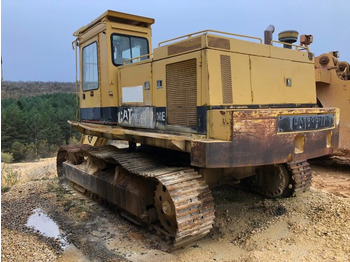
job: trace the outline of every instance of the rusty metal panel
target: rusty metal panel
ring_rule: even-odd
[[[167,123],[170,125],[176,125],[194,127],[197,125],[197,76],[196,59],[192,59],[166,65],[166,87],[167,109]]]
[[[232,141],[192,141],[191,146],[191,164],[195,166],[213,168],[234,167],[264,165],[298,161],[330,154],[338,148],[339,130],[338,114],[336,109],[306,109],[290,110],[286,109],[248,110],[233,110],[233,120]],[[325,128],[321,130],[300,130],[293,132],[278,133],[278,115],[291,115],[293,110],[296,115],[317,113],[334,113],[335,124],[335,128]],[[299,137],[302,137],[302,148],[301,146]]]
[[[330,154],[337,148],[339,130],[337,129],[331,132],[332,140],[332,146],[328,147],[326,145],[328,132],[326,131],[305,133],[305,152],[298,154],[295,153],[294,142],[295,135],[290,134],[281,136],[265,136],[262,130],[254,134],[237,134],[233,142],[222,142],[208,143],[204,141],[194,141],[191,145],[191,165],[200,167],[215,168],[238,167],[264,165],[283,163],[294,161],[300,161],[325,155]]]
[[[312,114],[313,115],[284,115],[278,117],[278,132],[286,132],[307,131],[316,130],[320,129],[333,128],[335,123],[335,116],[332,114],[316,115]]]
[[[232,95],[232,85],[231,66],[231,60],[230,56],[224,55],[220,55],[221,74],[222,92],[222,102],[225,104],[232,104],[233,100]]]
[[[64,176],[71,181],[94,193],[125,210],[136,217],[141,218],[142,222],[148,224],[151,222],[146,209],[147,206],[153,205],[154,201],[152,196],[155,188],[155,185],[145,183],[144,179],[134,176],[121,173],[115,181],[113,174],[101,176],[91,175],[84,171],[79,169],[72,165],[64,162],[63,167]]]

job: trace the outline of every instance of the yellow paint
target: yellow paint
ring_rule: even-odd
[[[83,27],[75,32],[80,42],[80,49],[94,41],[98,41],[100,79],[100,86],[98,90],[93,91],[93,97],[91,92],[85,92],[85,99],[81,99],[81,108],[121,106],[121,88],[127,86],[143,86],[146,81],[150,81],[150,91],[144,90],[144,101],[134,105],[166,106],[166,65],[194,58],[197,58],[197,106],[210,105],[217,106],[224,105],[222,95],[222,86],[220,60],[221,55],[229,56],[231,64],[232,96],[232,105],[269,104],[298,103],[315,103],[314,75],[309,73],[313,70],[313,62],[309,60],[307,52],[296,51],[268,45],[261,44],[259,39],[255,38],[251,41],[237,39],[237,35],[226,33],[227,36],[215,35],[212,31],[180,37],[178,41],[171,41],[154,50],[153,58],[144,61],[117,67],[112,64],[111,40],[111,34],[116,33],[144,37],[148,39],[151,54],[151,25],[154,21],[153,19],[135,16],[112,11],[108,11],[88,25]],[[114,22],[115,17],[133,21],[143,22],[146,26],[135,26],[136,22],[124,23]],[[168,53],[169,47],[185,46],[186,48],[170,55]],[[211,44],[209,39],[215,39],[229,43],[229,46]],[[163,88],[159,89],[155,86],[157,80],[163,80]],[[189,48],[193,42],[200,43],[194,49]],[[291,87],[286,86],[286,81],[291,81]]]
[[[222,94],[222,90],[220,60],[220,54],[230,55],[231,65],[232,89],[233,101],[233,105],[246,105],[251,104],[251,88],[250,79],[249,60],[249,56],[244,54],[231,53],[214,50],[208,50],[207,53],[208,77],[209,81],[209,92],[208,96],[210,100],[208,102],[209,105],[219,105],[223,104]]]
[[[90,90],[84,91],[82,89],[82,82],[80,85],[80,107],[83,108],[96,107],[100,107],[101,105],[101,81],[99,77],[99,88],[94,90]],[[99,43],[98,42],[98,36],[96,36],[91,39],[83,44],[80,45],[81,54],[83,49],[83,48],[95,42]],[[80,68],[82,68],[82,61],[80,61]],[[82,78],[83,77],[79,78],[82,79]]]
[[[308,50],[301,50],[299,51],[294,49],[282,48],[282,43],[280,42],[273,42],[280,45],[273,46],[269,46],[270,48],[270,56],[277,59],[281,59],[288,60],[305,63],[310,64],[314,64],[314,59],[309,60],[309,57]]]
[[[226,141],[230,141],[232,140],[233,128],[233,110],[209,110],[207,116],[208,114],[208,120],[210,124],[208,126],[208,137],[212,139],[217,139]]]
[[[331,72],[328,70],[324,68],[316,68],[315,71],[315,75],[316,83],[330,84],[331,82]]]
[[[111,40],[111,35],[115,33],[143,37],[148,40],[149,50],[152,50],[151,26],[154,22],[154,19],[127,14],[109,10],[89,24],[81,28],[74,33],[80,44],[80,58],[82,57],[82,49],[86,46],[95,41],[98,41],[99,87],[98,89],[93,91],[93,97],[90,91],[85,91],[85,99],[83,99],[83,91],[80,92],[80,108],[103,107],[110,107],[120,105],[121,98],[120,95],[120,84],[118,87],[118,82],[119,68],[113,65],[112,61]],[[126,23],[119,23],[114,21],[115,18],[120,19],[124,19]],[[146,103],[150,103],[151,98],[149,94]],[[144,26],[136,26],[135,23],[143,23]],[[82,61],[80,60],[80,68],[82,68]],[[80,69],[80,79],[82,79],[82,74]]]
[[[151,69],[152,64],[149,62],[140,62],[140,64],[135,65],[133,64],[129,66],[120,66],[120,80],[118,85],[118,89],[120,92],[122,88],[126,87],[143,86],[143,103],[128,103],[124,105],[132,106],[130,105],[147,106],[152,105],[152,95],[150,90],[154,89],[153,88],[152,73],[152,67]],[[150,89],[144,88],[145,82],[149,82],[150,86]],[[122,103],[122,97],[119,91],[119,105],[123,104]]]
[[[93,146],[99,146],[106,145],[108,141],[107,139],[101,137],[89,135],[82,135],[81,142],[83,144],[87,144]]]
[[[313,64],[303,63],[279,59],[250,56],[251,66],[251,80],[252,90],[254,94],[253,104],[287,104],[291,103],[298,104],[309,104],[316,103],[315,81]],[[291,86],[287,86],[287,78],[289,78],[291,82]]]
[[[177,56],[173,56],[165,60],[161,59],[162,60],[153,60],[152,67],[153,87],[152,91],[154,99],[153,106],[160,107],[166,107],[166,65],[174,63],[192,59],[196,59],[197,69],[197,106],[202,105],[201,99],[203,90],[201,85],[202,81],[202,75],[201,73],[203,68],[202,63],[202,52],[198,51],[199,52],[194,52]],[[158,88],[156,83],[158,79],[163,81],[163,88]]]
[[[340,128],[339,143],[339,147],[345,149],[350,149],[350,80],[344,80],[339,77],[336,72],[337,66],[340,62],[335,59],[332,54],[333,52],[328,53],[330,54],[323,54],[317,57],[315,62],[316,86],[317,93],[317,97],[321,103],[325,107],[338,107],[340,110],[340,119],[341,123]],[[327,57],[329,61],[325,66],[320,63],[320,57]],[[339,122],[339,117],[337,121]]]
[[[163,43],[152,51],[151,26],[153,19],[125,14],[109,10],[91,23],[75,32],[80,44],[80,58],[82,48],[95,41],[98,43],[99,89],[80,93],[80,108],[131,106],[144,106],[167,107],[166,97],[167,87],[166,71],[167,65],[196,58],[197,106],[207,106],[207,134],[203,135],[190,134],[195,131],[187,127],[175,129],[177,135],[171,134],[166,125],[157,131],[151,130],[133,130],[114,126],[80,123],[72,123],[78,130],[87,135],[109,139],[121,139],[189,152],[191,151],[191,143],[197,140],[207,139],[209,143],[232,141],[235,134],[244,131],[254,132],[257,127],[267,128],[275,135],[279,135],[275,128],[278,115],[319,114],[335,113],[336,129],[339,123],[339,111],[335,109],[313,108],[258,109],[245,110],[233,109],[234,107],[245,108],[254,105],[316,104],[316,92],[314,66],[314,59],[310,60],[308,50],[285,49],[278,46],[261,44],[261,39],[221,32],[205,31],[184,36]],[[143,37],[148,40],[150,54],[148,59],[141,61],[134,59],[132,64],[125,64],[118,67],[112,64],[111,35],[115,33]],[[122,103],[122,88],[142,87],[143,102]],[[333,79],[327,71],[317,71],[316,78],[319,82],[327,83]],[[157,87],[157,80],[161,80],[163,84],[161,88]],[[229,67],[223,61],[229,57]],[[145,87],[145,82],[149,82],[149,91]],[[212,109],[220,106],[225,109]],[[290,132],[289,136],[296,136]],[[303,144],[298,141],[297,146]]]

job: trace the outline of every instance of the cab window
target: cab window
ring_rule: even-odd
[[[111,40],[112,42],[112,56],[113,64],[117,66],[123,65],[125,60],[149,54],[148,46],[148,42],[146,38],[132,36],[116,34],[112,34]],[[142,61],[149,58],[146,56],[139,59]],[[135,60],[133,61],[127,61],[130,62],[134,62],[139,60]]]
[[[82,87],[83,91],[98,89],[99,85],[98,78],[98,65],[97,42],[93,42],[87,46],[82,49]]]

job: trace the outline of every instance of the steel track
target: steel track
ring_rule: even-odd
[[[275,198],[296,196],[299,193],[308,191],[310,188],[312,180],[312,171],[310,165],[307,161],[300,161],[296,162],[291,162],[284,165],[284,167],[281,166],[283,169],[279,169],[281,173],[279,173],[281,180],[279,184],[275,185],[275,188],[272,188],[272,184],[266,182],[259,185],[255,185],[254,183],[250,183],[246,184],[247,188],[248,189],[256,192],[270,198]],[[287,172],[287,175],[282,172],[284,170]],[[265,177],[270,176],[266,172]]]
[[[214,222],[215,214],[213,198],[207,185],[201,176],[194,169],[187,167],[170,166],[166,164],[164,159],[155,159],[155,156],[138,152],[130,152],[118,149],[112,146],[95,147],[84,145],[73,145],[71,146],[62,146],[59,152],[57,160],[58,172],[61,180],[64,180],[63,163],[69,158],[72,163],[78,164],[83,161],[83,157],[91,156],[112,164],[120,165],[126,170],[136,176],[144,177],[145,179],[156,180],[159,187],[167,191],[170,197],[170,203],[175,224],[170,227],[175,230],[167,230],[166,220],[162,222],[164,229],[158,231],[173,239],[174,249],[188,244],[197,240],[208,234]],[[155,204],[158,213],[162,211],[162,207],[163,203],[156,199]],[[75,172],[79,172],[78,168]]]

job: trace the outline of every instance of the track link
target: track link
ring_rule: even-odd
[[[307,161],[301,161],[297,162],[292,162],[287,164],[291,174],[291,177],[293,189],[292,195],[296,194],[300,192],[305,192],[309,190],[311,185],[312,179],[312,171],[310,165]]]
[[[171,199],[175,218],[177,226],[175,231],[174,246],[176,247],[180,247],[192,242],[208,234],[212,226],[214,218],[214,207],[213,198],[208,187],[197,172],[192,169],[187,169],[179,172],[167,174],[158,175],[157,178],[160,182],[158,186],[163,193],[168,192]],[[165,213],[168,207],[163,200],[163,202],[156,198],[162,194],[156,194],[155,201],[159,217],[163,217],[161,213]],[[165,221],[165,225],[169,221]]]
[[[197,240],[208,234],[212,227],[215,216],[214,204],[211,192],[200,174],[192,168],[186,167],[171,166],[166,164],[167,160],[161,158],[155,160],[155,156],[140,152],[130,152],[118,149],[112,146],[95,147],[84,145],[75,145],[73,146],[63,146],[59,151],[57,159],[57,165],[59,176],[61,181],[65,180],[63,162],[67,161],[76,164],[82,163],[86,157],[92,156],[104,162],[122,166],[126,170],[133,175],[145,178],[146,180],[155,181],[157,185],[154,198],[156,211],[159,219],[164,229],[158,231],[174,240],[174,249],[188,244]]]

